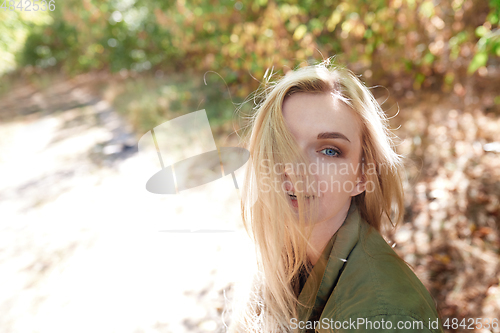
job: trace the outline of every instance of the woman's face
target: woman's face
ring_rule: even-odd
[[[317,223],[342,218],[342,222],[350,206],[351,198],[363,192],[365,187],[362,181],[361,152],[361,130],[360,125],[353,111],[331,93],[295,93],[285,98],[282,109],[284,118],[289,130],[294,137],[300,149],[311,163],[308,170],[312,177],[309,181],[293,184],[289,181],[285,182],[284,187],[289,195],[291,206],[297,207],[297,201],[293,194],[303,191],[306,196],[315,195],[305,200],[306,206],[309,200],[319,200],[319,210]],[[291,172],[300,173],[301,167],[294,169],[286,168],[285,176],[288,181]]]

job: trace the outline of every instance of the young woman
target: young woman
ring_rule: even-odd
[[[383,239],[380,232],[384,225],[397,223],[404,214],[401,158],[394,150],[386,116],[366,86],[348,70],[336,67],[327,60],[319,64],[295,70],[268,86],[262,93],[263,100],[252,119],[248,148],[252,158],[244,189],[244,197],[254,199],[242,203],[243,220],[256,245],[258,270],[253,282],[253,288],[241,311],[236,310],[229,330],[233,332],[363,332],[367,331],[442,332],[433,299],[414,273]]]

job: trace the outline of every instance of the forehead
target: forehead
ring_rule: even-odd
[[[284,118],[288,128],[296,138],[312,138],[316,139],[317,134],[324,132],[339,132],[343,134],[352,142],[359,141],[361,131],[358,119],[352,110],[332,93],[304,93],[295,93],[285,98],[282,108]]]

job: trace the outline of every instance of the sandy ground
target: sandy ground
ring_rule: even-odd
[[[251,245],[241,226],[238,195],[230,176],[175,196],[155,195],[145,191],[144,182],[155,170],[135,153],[132,146],[134,139],[126,130],[126,123],[103,101],[91,100],[85,105],[61,111],[34,113],[16,121],[1,122],[0,130],[0,331],[4,333],[111,332],[224,332],[223,311],[231,298],[233,282],[244,274]]]

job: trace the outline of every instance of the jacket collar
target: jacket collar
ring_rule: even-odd
[[[359,232],[361,217],[355,204],[352,202],[347,216],[344,222],[328,243],[318,261],[315,265],[302,290],[298,298],[299,302],[298,314],[301,321],[306,321],[313,317],[319,316],[326,303],[331,295],[339,277],[340,271],[348,259],[349,255],[359,239]]]

